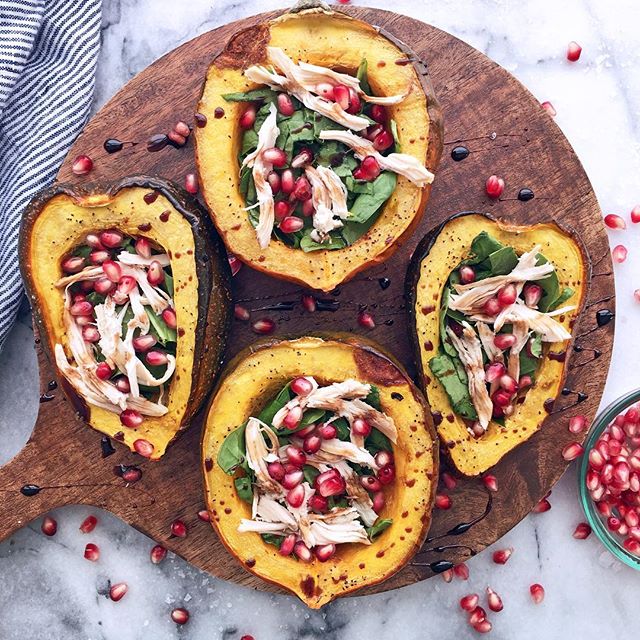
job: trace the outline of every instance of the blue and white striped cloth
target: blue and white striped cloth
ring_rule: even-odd
[[[15,319],[23,293],[17,258],[18,231],[22,212],[35,193],[52,182],[65,155],[86,121],[92,100],[100,41],[101,0],[0,0],[0,350]]]

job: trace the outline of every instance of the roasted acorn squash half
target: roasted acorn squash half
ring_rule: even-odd
[[[450,218],[429,233],[417,247],[408,270],[406,286],[411,329],[419,374],[433,414],[442,449],[459,472],[466,476],[475,476],[495,465],[501,458],[542,428],[550,407],[563,385],[573,338],[570,334],[585,301],[590,279],[590,262],[584,246],[574,232],[553,222],[526,226],[511,225],[479,213],[461,213]],[[481,340],[479,326],[497,328],[492,316],[484,317],[485,322],[472,323],[473,333],[464,333],[461,316],[443,314],[451,294],[450,283],[462,284],[460,266],[467,265],[467,283],[475,277],[478,284],[494,273],[508,274],[527,251],[537,266],[548,260],[555,268],[555,276],[526,283],[517,304],[548,313],[554,322],[548,331],[557,331],[567,338],[553,343],[553,333],[543,338],[534,329],[540,325],[520,323],[522,342],[514,338],[517,326],[509,321],[496,333],[511,335],[490,336],[488,348]],[[455,335],[464,340],[468,335],[478,346],[483,359],[480,376],[494,406],[489,406],[489,423],[485,431],[471,432],[479,426],[476,398],[482,394],[469,381],[477,376],[460,364],[462,358],[454,345],[462,344]],[[517,364],[510,357],[513,341],[521,351],[515,353]],[[517,381],[511,378],[511,365],[516,365]],[[485,254],[474,259],[474,250]],[[504,364],[491,363],[494,357]],[[443,336],[449,336],[445,349]],[[487,357],[487,350],[494,352],[492,357]]]
[[[162,179],[141,176],[125,178],[113,184],[78,186],[58,184],[38,194],[25,211],[20,234],[20,260],[22,273],[43,346],[70,400],[91,427],[123,443],[143,456],[159,459],[180,430],[186,428],[208,393],[220,366],[230,318],[229,268],[222,245],[214,237],[205,213],[184,191]],[[131,406],[133,391],[124,370],[104,356],[98,319],[98,307],[103,313],[102,322],[114,321],[121,335],[113,343],[124,344],[132,309],[149,325],[139,351],[137,341],[143,330],[132,330],[135,354],[144,367],[142,379],[152,383],[173,368],[162,388],[140,386],[138,402],[163,408],[141,417],[105,402],[105,392]],[[72,340],[82,359],[87,358],[87,379],[79,374],[71,346]],[[152,267],[144,267],[145,254],[149,265],[157,257],[163,262],[152,280]],[[67,288],[61,278],[79,279]],[[120,261],[120,252],[128,253],[127,266]],[[85,268],[94,274],[84,281]],[[90,390],[90,399],[78,389]],[[142,284],[131,275],[148,280]]]
[[[403,567],[422,544],[429,527],[438,474],[438,448],[430,414],[423,397],[400,365],[376,345],[358,336],[343,334],[329,337],[304,337],[288,340],[271,339],[252,346],[233,360],[226,369],[209,406],[202,442],[206,499],[212,525],[229,551],[252,573],[295,594],[311,608],[318,608],[336,598],[366,586],[381,582]],[[395,458],[395,481],[384,486],[385,502],[379,513],[382,525],[370,544],[337,544],[330,558],[311,557],[310,561],[296,558],[289,548],[287,557],[273,543],[267,544],[258,533],[237,531],[241,521],[252,517],[251,498],[242,500],[237,489],[244,473],[240,468],[230,474],[222,469],[221,450],[229,434],[237,433],[237,426],[271,406],[265,403],[298,376],[312,377],[321,386],[353,379],[376,387],[380,410],[392,418],[397,428],[397,438],[392,454]],[[226,450],[235,456],[246,447],[243,434],[240,449],[237,441]]]
[[[242,74],[252,65],[269,65],[267,48],[279,47],[295,62],[302,61],[354,76],[364,58],[368,64],[368,78],[372,94],[379,97],[407,94],[399,104],[383,107],[396,123],[398,150],[432,172],[436,169],[442,150],[443,127],[441,113],[425,65],[402,44],[378,28],[340,13],[316,8],[283,15],[236,33],[213,61],[208,71],[198,110],[207,117],[207,125],[195,131],[197,162],[202,192],[212,218],[229,251],[255,269],[320,290],[329,291],[364,269],[386,260],[412,231],[423,216],[431,185],[417,186],[401,175],[397,175],[397,184],[377,212],[373,226],[360,225],[355,232],[357,239],[341,239],[336,250],[320,249],[317,244],[307,252],[273,238],[265,249],[260,246],[243,197],[238,157],[242,155],[242,129],[240,121],[247,102],[229,102],[223,96],[260,87]],[[357,188],[365,188],[367,183],[360,181]],[[309,219],[310,213],[297,214]]]

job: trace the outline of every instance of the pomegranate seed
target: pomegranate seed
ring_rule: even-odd
[[[378,492],[382,490],[382,485],[378,479],[374,476],[367,475],[369,476],[361,476],[360,481],[361,485],[368,491],[372,493]]]
[[[294,547],[296,543],[296,534],[288,534],[283,541],[279,549],[279,554],[283,556],[289,556],[293,551]]]
[[[291,163],[291,167],[295,169],[303,167],[312,163],[314,158],[314,155],[311,149],[305,147],[292,159]],[[295,196],[301,200],[308,200],[310,198],[300,198],[299,196]],[[309,193],[311,189],[309,185]]]
[[[460,599],[460,607],[464,610],[468,612],[472,612],[478,605],[479,601],[479,595],[475,594],[469,594]]]
[[[371,432],[372,428],[370,424],[365,420],[360,418],[356,418],[352,424],[351,429],[354,434],[358,436],[367,437]]]
[[[317,303],[315,297],[309,294],[303,294],[301,299],[303,307],[304,307],[305,311],[310,312],[315,312],[317,307]]]
[[[186,122],[182,121],[178,121],[174,126],[174,131],[185,138],[188,138],[191,132],[189,126]]]
[[[568,428],[571,433],[577,434],[582,433],[585,429],[587,425],[585,416],[581,415],[577,415],[570,418]]]
[[[499,595],[489,587],[486,589],[488,605],[491,610],[495,612],[499,612],[503,610],[503,603]]]
[[[505,350],[510,348],[516,343],[517,339],[515,335],[511,334],[504,333],[502,334],[498,334],[494,336],[494,344],[497,348],[501,350]]]
[[[283,424],[286,429],[292,430],[297,428],[302,420],[303,414],[302,408],[299,406],[295,406],[290,409],[286,415],[283,420]]]
[[[197,515],[200,520],[204,522],[209,522],[211,521],[211,517],[208,511],[209,510],[204,509],[197,512]]]
[[[294,208],[293,204],[282,200],[275,202],[274,207],[274,213],[275,219],[281,222],[289,217],[292,212]]]
[[[80,301],[75,303],[71,306],[69,310],[72,316],[91,316],[93,313],[93,306],[90,302],[86,301]]]
[[[106,380],[110,378],[113,373],[113,369],[105,362],[97,364],[96,370],[96,374],[98,378],[102,380]]]
[[[503,308],[511,305],[515,303],[517,296],[517,290],[515,284],[508,284],[499,291],[497,295],[498,301]]]
[[[161,264],[157,260],[153,260],[149,265],[147,271],[147,280],[152,286],[156,286],[160,284],[164,281],[165,277],[164,271]]]
[[[632,538],[627,538],[623,543],[623,547],[628,551],[636,555],[640,555],[640,542]]]
[[[603,468],[606,462],[605,458],[600,450],[594,447],[589,453],[588,457],[590,465],[593,469],[599,470]]]
[[[295,543],[293,550],[298,559],[304,562],[311,562],[312,558],[312,553],[303,541],[299,541]]]
[[[450,569],[444,571],[440,574],[444,582],[449,583],[453,580],[453,571]]]
[[[384,507],[386,501],[383,491],[378,491],[373,495],[372,502],[372,508],[376,513],[380,513]]]
[[[441,477],[443,483],[447,489],[452,490],[456,488],[457,482],[456,478],[447,472],[442,472]]]
[[[303,504],[305,495],[305,490],[302,484],[300,484],[289,490],[286,496],[286,499],[290,506],[294,508],[299,508]]]
[[[460,280],[462,284],[466,284],[473,283],[476,278],[476,274],[474,269],[470,266],[462,266],[459,270],[459,274]]]
[[[315,494],[310,497],[308,501],[308,505],[310,509],[317,513],[324,513],[328,512],[329,506],[328,499],[321,496],[317,494]]]
[[[262,335],[267,335],[273,333],[275,330],[276,326],[274,321],[268,318],[262,318],[253,323],[252,330],[256,333]]]
[[[374,458],[376,463],[378,467],[384,467],[389,466],[394,464],[394,460],[392,454],[388,451],[382,450],[375,454]]]
[[[394,482],[396,476],[395,467],[392,463],[379,469],[377,476],[380,482],[384,485],[388,485]]]
[[[327,100],[334,101],[334,87],[331,83],[325,82],[321,82],[316,85],[315,89],[315,93],[319,96]]]
[[[630,471],[629,465],[625,462],[621,461],[614,465],[613,476],[614,481],[621,485],[625,485],[629,483]]]
[[[117,283],[120,279],[122,275],[122,271],[119,264],[110,260],[108,260],[102,263],[102,268],[104,272],[106,277],[112,282]]]
[[[162,318],[165,323],[169,328],[173,329],[177,329],[177,318],[175,310],[169,307],[167,307],[162,313]]]
[[[79,529],[82,533],[88,533],[92,532],[95,528],[97,524],[97,518],[93,515],[88,515],[85,519],[80,526]]]
[[[147,259],[151,257],[151,244],[149,240],[143,237],[139,237],[135,243],[135,247],[136,253],[142,257]]]
[[[124,238],[123,234],[116,230],[108,230],[102,232],[99,237],[100,242],[106,247],[111,249],[120,247],[122,243]]]
[[[292,193],[294,189],[295,183],[295,179],[293,173],[290,169],[285,169],[281,174],[281,188],[283,193],[287,195]]]
[[[304,440],[303,445],[303,449],[307,454],[311,455],[317,453],[320,449],[322,444],[322,440],[319,436],[315,435],[308,435]]]
[[[43,534],[50,537],[55,535],[57,531],[57,521],[52,517],[47,515],[43,519],[41,525],[41,530]]]
[[[124,597],[128,590],[128,584],[124,583],[118,583],[111,586],[109,592],[110,599],[115,602],[119,601]]]
[[[476,606],[471,612],[469,618],[469,624],[473,625],[477,624],[486,618],[486,611],[480,606]],[[455,573],[455,567],[454,570]]]
[[[494,563],[504,565],[508,561],[511,556],[513,552],[513,548],[507,548],[494,551],[492,557]]]
[[[183,608],[176,608],[171,611],[171,617],[172,621],[179,625],[183,625],[187,623],[189,619],[189,613],[187,609]]]
[[[533,382],[533,379],[528,375],[524,375],[526,376],[521,376],[518,382],[518,388],[521,390],[532,386]]]
[[[270,477],[279,482],[283,480],[285,476],[285,469],[283,464],[279,461],[275,461],[267,464],[267,470]]]
[[[612,509],[610,504],[606,502],[599,502],[595,505],[600,514],[606,517],[609,517],[612,513]]]
[[[358,315],[357,320],[359,325],[364,328],[371,330],[376,327],[375,322],[372,314],[366,311],[361,311]]]
[[[291,382],[290,387],[291,391],[297,395],[304,396],[308,395],[313,389],[313,384],[308,378],[304,377],[297,377]]]
[[[630,510],[624,516],[625,522],[628,527],[637,529],[640,522],[640,517],[636,511]]]
[[[156,338],[151,334],[146,334],[135,337],[132,341],[132,345],[137,352],[145,352],[155,346],[157,342]]]
[[[175,519],[171,524],[170,528],[172,536],[183,538],[186,538],[188,532],[186,524],[180,519]]]
[[[495,406],[502,408],[504,408],[510,405],[512,395],[508,392],[502,389],[500,389],[492,395],[492,400]]]
[[[371,141],[372,141],[386,128],[381,124],[374,124],[376,125],[369,126],[366,130],[364,137]]]
[[[582,51],[582,47],[577,43],[575,41],[571,41],[568,46],[567,51],[567,59],[572,62],[577,61],[580,57]]]
[[[85,237],[86,244],[90,247],[94,249],[100,250],[104,249],[104,246],[100,240],[99,235],[91,233]]]
[[[109,280],[106,276],[95,281],[94,285],[94,289],[96,293],[103,295],[107,295],[112,292],[115,288],[115,283]]]
[[[491,474],[486,474],[488,475],[483,476],[482,481],[489,491],[493,492],[497,492],[498,490],[497,480],[495,476]]]
[[[624,262],[626,260],[628,252],[624,245],[616,245],[612,251],[612,257],[614,261],[619,264]]]
[[[274,170],[268,174],[267,179],[271,188],[272,194],[276,194],[280,191],[281,185],[281,180],[279,175]]]
[[[137,288],[137,282],[135,278],[131,276],[125,275],[120,278],[117,288],[118,293],[123,296],[127,296],[133,291]]]
[[[373,104],[370,110],[370,116],[374,121],[382,124],[386,123],[388,119],[388,115],[387,111],[385,107],[381,105],[377,105]]]
[[[85,266],[85,258],[78,256],[71,256],[63,261],[61,266],[64,272],[67,273],[72,274],[80,272]]]
[[[530,586],[530,593],[533,600],[535,604],[540,604],[544,600],[545,592],[541,584],[535,583]]]
[[[252,128],[255,122],[256,116],[256,110],[252,105],[244,111],[240,117],[239,124],[242,129],[246,130]]]
[[[504,364],[495,362],[487,366],[485,372],[485,378],[486,382],[490,384],[496,381],[502,377],[506,373],[506,369]]]
[[[235,304],[234,309],[234,317],[238,320],[243,321],[247,321],[250,317],[250,311],[243,306],[239,304]]]
[[[362,105],[360,98],[357,92],[353,88],[349,87],[349,101],[350,103],[348,108],[346,109],[348,113],[352,114],[356,114],[360,112]]]
[[[91,325],[83,326],[82,333],[83,340],[89,343],[97,343],[100,339],[100,334],[98,330],[95,326]]]
[[[283,115],[287,117],[291,116],[295,111],[294,105],[292,99],[288,94],[284,93],[280,93],[277,95],[276,102],[277,110]]]
[[[93,161],[89,156],[85,155],[78,155],[75,159],[72,165],[72,171],[74,174],[79,176],[88,174],[92,170],[93,166]]]
[[[584,450],[583,446],[577,442],[573,442],[565,446],[562,450],[562,455],[565,460],[570,461],[574,460],[583,454]]]
[[[137,411],[132,409],[125,409],[120,415],[120,422],[125,426],[129,428],[136,428],[140,426],[143,422],[143,418],[141,414]]]
[[[331,558],[335,554],[336,550],[335,544],[325,544],[327,545],[316,546],[314,550],[317,559],[321,562],[325,562]]]
[[[550,510],[551,508],[551,503],[546,499],[542,499],[536,504],[532,510],[532,513],[542,513]]]
[[[296,436],[303,439],[310,435],[317,435],[315,433],[316,429],[316,425],[312,423],[301,429],[296,432]]]
[[[435,507],[442,510],[446,510],[452,507],[452,501],[450,496],[443,494],[437,494],[435,497]]]
[[[242,262],[234,255],[228,253],[228,261],[231,271],[232,277],[236,276],[240,270],[242,266]]]
[[[379,151],[383,151],[389,148],[394,144],[394,140],[393,136],[391,132],[387,130],[384,130],[376,136],[373,142],[374,148]]]
[[[381,171],[381,167],[375,157],[371,156],[368,156],[363,159],[361,163],[353,172],[353,177],[359,180],[370,181],[375,180],[379,175]]]
[[[301,218],[294,216],[287,216],[281,221],[279,225],[279,229],[284,233],[288,234],[297,232],[301,230],[304,226],[304,222]]]
[[[337,104],[339,104],[342,109],[346,111],[350,105],[350,96],[348,87],[344,85],[339,84],[334,86],[333,89],[334,99]]]
[[[285,489],[292,489],[297,486],[303,481],[304,477],[303,472],[299,469],[293,471],[288,471],[281,482]]]
[[[327,498],[332,496],[339,495],[345,492],[346,488],[346,484],[344,479],[337,470],[333,469],[322,473],[317,477],[315,482],[318,493],[322,496]]]
[[[255,640],[253,636],[249,635],[244,635],[239,639],[242,640]],[[342,2],[342,0],[339,0],[339,2]]]
[[[156,350],[152,350],[146,353],[145,358],[146,363],[151,366],[165,366],[168,362],[167,354],[161,351]]]
[[[631,220],[633,224],[640,222],[640,205],[637,205],[631,210],[630,215]]]
[[[595,491],[599,487],[601,483],[599,474],[594,470],[590,469],[586,475],[586,486],[589,491]]]
[[[152,456],[154,449],[154,447],[151,443],[144,439],[138,439],[133,442],[134,449],[138,454],[144,457],[148,458]]]
[[[532,308],[537,308],[539,302],[541,298],[543,293],[542,289],[539,285],[533,284],[526,284],[523,290],[523,294],[525,301],[526,305]]]
[[[294,189],[292,195],[296,200],[305,201],[311,199],[312,195],[312,191],[311,186],[308,180],[305,176],[301,176],[297,178],[294,184]]]
[[[474,630],[479,633],[489,633],[492,629],[492,625],[490,621],[486,619],[484,619],[472,625]]]
[[[552,117],[554,117],[558,114],[555,108],[550,101],[545,101],[541,103],[541,107]]]
[[[626,229],[626,224],[624,220],[621,216],[614,214],[609,214],[604,217],[604,221],[606,226],[611,229],[622,230]]]
[[[262,157],[265,163],[269,163],[277,167],[282,167],[286,165],[287,161],[287,157],[285,151],[277,147],[270,147],[272,148],[265,149],[262,153]]]
[[[160,545],[155,545],[151,550],[150,555],[150,559],[153,564],[158,564],[162,562],[165,558],[167,554],[167,549]]]
[[[92,562],[98,561],[100,555],[98,546],[92,543],[88,543],[85,547],[84,558]]]
[[[516,381],[512,377],[507,374],[500,377],[499,382],[501,388],[508,393],[512,395],[516,393],[518,389],[518,385]]]
[[[318,433],[322,439],[327,440],[336,438],[337,434],[337,428],[332,424],[323,424],[318,427]]]
[[[124,376],[118,376],[114,382],[117,389],[121,392],[126,394],[130,392],[130,384],[128,379]]]
[[[499,198],[502,194],[504,190],[505,184],[503,179],[495,175],[491,175],[487,180],[485,186],[486,193],[490,198],[495,199]]]
[[[486,301],[483,305],[483,312],[487,315],[492,316],[496,316],[502,309],[497,297],[492,297]]]

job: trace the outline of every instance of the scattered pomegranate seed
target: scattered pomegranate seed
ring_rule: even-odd
[[[337,428],[332,424],[323,424],[318,427],[318,433],[322,439],[327,440],[336,438],[337,434]]]
[[[159,261],[153,260],[149,265],[147,271],[147,280],[151,285],[156,286],[160,285],[165,279],[165,275],[162,266]]]
[[[450,496],[443,494],[436,494],[435,499],[435,504],[436,508],[443,510],[447,510],[451,508],[452,504],[452,500],[451,500]]]
[[[124,239],[124,237],[122,233],[116,230],[107,230],[100,233],[99,237],[99,241],[106,247],[111,249],[120,247]]]
[[[148,458],[152,456],[154,449],[154,447],[151,443],[144,439],[138,439],[133,442],[134,449],[138,454],[144,457]]]
[[[479,633],[489,633],[492,629],[492,623],[486,618],[479,621],[472,625],[474,630]]]
[[[366,438],[371,432],[372,428],[370,424],[365,420],[360,418],[356,418],[353,422],[351,428],[352,431],[355,435],[364,437]]]
[[[497,348],[501,350],[505,350],[510,348],[516,343],[517,339],[515,335],[507,333],[502,333],[494,336],[494,344]]]
[[[395,467],[393,464],[388,464],[388,465],[381,467],[378,471],[377,477],[382,484],[386,486],[394,482],[396,476]]]
[[[198,511],[197,515],[200,520],[204,522],[210,522],[211,520],[210,514],[209,514],[208,510],[205,509],[203,510]]]
[[[78,155],[74,160],[72,166],[72,171],[75,175],[80,176],[88,174],[93,168],[93,161],[89,156],[85,155]]]
[[[618,215],[614,214],[609,214],[604,217],[605,224],[608,228],[618,230],[622,230],[626,229],[626,223],[622,217]]]
[[[296,541],[296,534],[289,534],[283,541],[279,549],[280,555],[285,556],[289,556],[293,552]]]
[[[240,640],[255,640],[253,636],[249,635],[245,635],[241,637]],[[341,3],[344,3],[343,0],[337,0]],[[346,0],[349,1],[351,0]]]
[[[441,474],[441,478],[444,484],[447,489],[451,490],[455,489],[457,485],[457,481],[455,477],[450,474],[450,473],[445,471]]]
[[[300,541],[295,543],[293,550],[298,559],[304,562],[311,562],[313,556],[311,552],[304,542]]]
[[[242,262],[234,255],[230,254],[228,256],[228,262],[231,269],[232,277],[237,275],[242,266]]]
[[[301,168],[312,163],[314,158],[313,152],[309,147],[305,147],[300,150],[298,154],[292,158],[291,163],[291,167],[295,169],[297,168]]]
[[[466,564],[464,562],[453,567],[453,571],[455,576],[461,579],[466,581],[469,577],[469,570]]]
[[[321,562],[325,562],[331,558],[335,554],[336,548],[335,544],[325,544],[327,545],[316,546],[314,550],[317,559]]]
[[[254,107],[250,106],[243,112],[240,118],[239,123],[241,128],[246,130],[252,128],[255,122],[256,116],[256,111]]]
[[[72,316],[91,316],[93,313],[93,307],[91,303],[85,300],[77,302],[72,305],[69,310]]]
[[[330,469],[317,476],[315,480],[315,486],[318,493],[322,496],[327,498],[333,496],[339,495],[345,492],[346,488],[346,481],[336,469]]]
[[[494,563],[499,564],[506,564],[513,552],[513,548],[507,548],[494,551],[492,557]]]
[[[448,583],[452,582],[453,578],[453,571],[450,569],[446,569],[448,570],[443,571],[440,575],[444,582]]]
[[[553,105],[550,101],[545,101],[541,103],[541,106],[551,117],[555,117],[557,115],[557,111]]]
[[[331,101],[335,100],[334,99],[334,87],[332,83],[326,82],[321,82],[316,85],[315,89],[315,93],[319,96]]]
[[[497,480],[495,476],[491,474],[487,474],[482,478],[483,484],[490,490],[488,491],[497,492],[498,490]]]
[[[358,314],[357,321],[360,326],[367,329],[372,329],[376,327],[375,322],[372,314],[366,311],[362,311]]]
[[[551,508],[551,503],[546,499],[541,499],[532,510],[532,513],[542,513],[550,510]]]
[[[381,167],[377,160],[374,156],[366,156],[361,163],[353,172],[353,177],[359,180],[370,181],[375,180],[381,172]],[[376,137],[377,141],[385,132],[383,132]]]
[[[469,284],[475,281],[476,277],[476,273],[473,267],[464,265],[459,270],[459,274],[460,280],[462,284]]]
[[[274,321],[268,318],[262,318],[254,322],[252,326],[253,331],[258,334],[263,335],[267,335],[273,333],[275,330],[276,326]]]
[[[543,292],[542,287],[536,284],[529,283],[523,288],[523,293],[526,305],[532,308],[537,308],[539,302],[542,296]]]
[[[191,194],[196,194],[199,189],[198,179],[195,173],[190,173],[185,175],[185,188],[187,192]]]
[[[482,621],[486,619],[486,611],[480,606],[476,606],[470,613],[468,621],[470,625],[474,626]]]
[[[111,585],[109,592],[110,599],[116,603],[124,597],[128,590],[128,585],[124,582]]]
[[[303,471],[299,469],[294,471],[288,471],[285,475],[281,482],[284,488],[289,490],[292,489],[301,483],[304,478]]]
[[[249,310],[245,307],[239,304],[235,304],[234,309],[234,315],[236,319],[242,321],[246,321],[250,319],[250,314]]]
[[[80,526],[79,529],[82,533],[88,533],[92,532],[95,528],[97,524],[97,518],[93,515],[88,515],[85,519]]]
[[[376,463],[379,467],[383,467],[391,465],[394,463],[393,455],[388,451],[382,450],[374,455]]]
[[[566,445],[562,450],[562,455],[564,459],[568,461],[573,461],[584,453],[584,448],[579,442],[573,442]]]
[[[313,384],[308,378],[304,377],[297,377],[291,382],[290,387],[291,391],[297,395],[304,396],[308,395],[313,389]]]
[[[183,608],[176,608],[171,611],[171,617],[172,621],[179,625],[183,625],[187,623],[189,619],[189,613],[187,609]]]
[[[51,537],[55,535],[57,531],[57,521],[52,517],[47,515],[43,519],[41,525],[41,532],[47,536]]]
[[[303,409],[299,406],[293,406],[287,413],[283,420],[283,424],[287,429],[292,430],[298,427],[303,416]],[[295,447],[290,447],[291,450],[295,449]],[[304,465],[304,462],[300,463]]]
[[[479,595],[474,593],[475,594],[469,594],[460,599],[460,607],[464,610],[468,612],[472,612],[478,605],[479,601]]]
[[[488,605],[491,610],[495,612],[499,612],[503,610],[503,604],[502,600],[498,594],[489,587],[486,589]]]
[[[279,223],[279,229],[284,233],[288,234],[297,232],[301,230],[304,226],[304,222],[301,218],[294,216],[287,216]]]
[[[385,506],[386,500],[384,493],[382,491],[378,491],[373,495],[372,502],[372,507],[375,512],[379,514]]]
[[[498,301],[497,296],[489,299],[485,302],[483,306],[483,310],[486,315],[492,316],[496,316],[502,309]]]
[[[302,300],[302,304],[304,308],[307,312],[315,312],[317,307],[316,299],[313,295],[307,294],[303,294],[301,300]]]
[[[624,245],[616,245],[612,251],[612,257],[614,261],[619,264],[624,262],[626,260],[628,252]]]
[[[567,51],[567,59],[572,62],[577,61],[580,57],[582,51],[582,47],[577,43],[575,41],[571,41],[568,46]]]
[[[572,536],[576,539],[582,540],[587,538],[591,533],[592,530],[589,524],[584,522],[580,522],[576,527]]]
[[[536,583],[530,586],[530,593],[533,600],[535,604],[540,604],[544,600],[545,594],[544,588],[540,584]]]
[[[572,433],[577,434],[581,433],[585,430],[587,425],[585,416],[581,415],[577,415],[570,418],[569,423],[568,430]]]
[[[175,519],[171,524],[171,534],[176,537],[185,538],[187,537],[188,531],[186,524],[180,519]]]
[[[97,562],[100,554],[98,546],[92,543],[88,543],[85,547],[84,558],[92,562]]]
[[[153,564],[158,564],[164,560],[167,554],[167,549],[160,545],[155,545],[151,550],[150,555],[150,559]]]
[[[278,93],[276,100],[277,110],[283,115],[287,117],[291,116],[295,111],[294,105],[292,99],[288,94],[284,93]]]
[[[631,210],[630,215],[631,220],[634,224],[640,222],[640,205],[637,205]]]
[[[269,163],[277,167],[283,167],[287,162],[287,156],[284,150],[277,147],[266,148],[262,153],[262,157],[265,163]]]
[[[485,186],[486,193],[490,198],[495,199],[499,198],[502,194],[504,190],[505,184],[504,180],[495,175],[491,175],[487,180]]]
[[[120,415],[120,423],[129,428],[136,428],[140,426],[144,420],[142,415],[138,411],[131,409],[125,409]]]
[[[504,287],[500,289],[497,295],[498,301],[503,308],[511,305],[515,303],[518,293],[515,284],[509,284]]]

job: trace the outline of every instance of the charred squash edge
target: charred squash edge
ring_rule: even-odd
[[[488,213],[473,211],[464,211],[452,215],[435,227],[431,229],[419,243],[412,255],[405,279],[405,296],[407,300],[407,304],[409,323],[409,334],[420,388],[424,389],[423,377],[426,363],[422,363],[420,344],[417,328],[417,317],[415,311],[417,286],[420,276],[421,265],[435,243],[439,235],[449,223],[461,217],[473,215],[481,216],[494,223],[504,230],[513,232],[530,229],[541,224],[555,225],[563,234],[571,238],[581,253],[584,265],[583,281],[584,285],[574,326],[578,325],[585,308],[590,289],[592,273],[592,263],[588,252],[584,244],[574,229],[555,220],[541,222],[531,225],[520,225],[508,223]],[[567,346],[567,357],[560,382],[560,389],[564,384],[570,367],[576,334],[572,333],[572,337]],[[544,424],[550,416],[547,416],[535,430],[531,431],[527,438],[521,441],[514,447],[508,450],[490,469],[524,443],[543,428]],[[455,470],[462,475],[466,475],[457,468],[450,456],[447,448],[443,447],[444,453]],[[430,403],[428,396],[424,390],[427,403]],[[431,407],[432,410],[440,410],[436,407]]]
[[[39,298],[30,274],[30,243],[33,224],[51,199],[59,195],[66,195],[82,206],[84,201],[99,197],[92,206],[115,199],[120,191],[130,188],[139,188],[157,191],[168,200],[174,209],[189,223],[194,236],[196,273],[198,278],[198,319],[196,325],[196,347],[194,353],[194,363],[202,363],[197,368],[193,366],[191,391],[185,412],[175,437],[188,426],[210,392],[211,379],[219,373],[232,318],[232,310],[230,286],[231,274],[224,247],[211,226],[208,216],[201,205],[175,184],[162,178],[139,175],[126,177],[116,181],[102,181],[80,185],[68,183],[57,183],[37,194],[26,208],[21,222],[19,241],[19,261],[22,278],[31,301]],[[66,384],[55,363],[49,334],[37,303],[32,306],[33,317],[43,338],[41,343],[48,359],[63,387],[75,407],[84,408],[86,404],[70,385]]]

